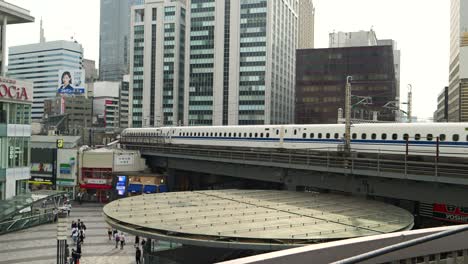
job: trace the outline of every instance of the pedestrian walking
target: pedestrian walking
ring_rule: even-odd
[[[58,218],[58,212],[57,208],[54,208],[53,211],[54,219],[54,223],[57,222]]]
[[[78,200],[80,205],[82,204],[83,193],[81,192],[80,191],[77,195]]]
[[[72,207],[70,202],[67,202],[66,207],[68,215],[69,218],[71,211],[71,209]]]
[[[120,249],[123,250],[125,243],[125,236],[122,232],[120,235]]]
[[[138,248],[140,241],[140,239],[138,235],[136,236],[135,237],[135,244],[134,242],[136,248],[137,246]]]
[[[73,220],[71,225],[71,229],[77,228],[77,223]]]
[[[109,227],[108,226],[108,231],[107,232],[109,240],[110,241],[112,236],[112,232],[113,233],[111,228]]]
[[[145,243],[146,245],[146,240],[144,239],[142,239],[141,244],[142,249],[144,249]]]
[[[69,263],[70,253],[69,245],[67,244],[66,243],[65,250],[65,263],[69,264],[67,263]]]
[[[117,234],[118,234],[118,230],[117,229],[113,229],[112,234],[113,234],[113,238],[115,239]]]
[[[141,264],[141,251],[139,247],[137,245],[136,252],[136,256],[135,254],[136,260],[136,264]]]
[[[80,244],[84,242],[85,235],[84,231],[85,232],[83,229],[79,231],[79,242]]]
[[[115,239],[116,245],[115,243],[115,248],[118,248],[118,245],[120,241],[120,237],[118,233],[115,235]]]
[[[81,257],[81,253],[79,253],[74,249],[72,249],[72,259],[74,264],[79,264],[79,261]]]
[[[72,235],[71,236],[74,243],[77,244],[78,240],[78,231],[77,229],[73,229],[72,231]]]
[[[77,245],[76,252],[80,254],[81,256],[82,252],[82,247],[81,243],[78,242]]]
[[[80,219],[78,219],[77,222],[77,226],[80,231],[82,227],[82,223]]]

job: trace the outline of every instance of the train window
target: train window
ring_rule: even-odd
[[[249,133],[249,138],[252,138],[252,133]]]
[[[415,134],[415,140],[420,140],[421,139],[421,135],[419,134]]]
[[[468,142],[468,134],[466,137],[466,141]]]
[[[258,133],[255,133],[255,138],[259,137],[258,136]]]
[[[357,134],[355,133],[352,134],[352,139],[357,139]]]
[[[433,135],[431,134],[427,134],[426,138],[428,141],[432,141],[433,139]]]
[[[233,137],[237,137],[237,133],[235,133],[234,132]]]
[[[297,135],[297,130],[295,128],[294,132],[294,135]]]
[[[247,133],[244,133],[244,137],[247,137]]]
[[[322,139],[320,138],[322,138],[322,133],[318,133],[318,138]]]
[[[375,140],[377,137],[378,136],[374,133],[371,134],[371,139]]]
[[[310,138],[314,138],[314,133],[310,133]]]
[[[339,138],[339,134],[337,133],[335,133],[334,136],[335,139],[338,139]]]
[[[393,135],[392,133],[392,138],[393,140],[397,140],[398,138],[398,134],[394,133]]]
[[[445,141],[446,139],[446,135],[444,134],[440,134],[440,135],[439,137],[440,141]]]
[[[306,132],[305,134],[304,132],[302,135],[302,139],[303,137],[305,139],[307,136]]]
[[[328,140],[331,136],[330,133],[326,133],[326,137]]]
[[[365,140],[367,138],[367,134],[363,133],[362,132],[361,139]]]
[[[458,134],[454,134],[452,137],[452,140],[455,141],[459,141],[459,135]]]
[[[405,133],[403,136],[403,138],[405,141],[409,140],[409,135]]]
[[[269,138],[270,136],[270,134],[268,133],[266,133],[266,138]]]
[[[227,135],[230,137],[233,135],[230,133]]]
[[[210,135],[210,137],[213,137],[213,132],[211,132]]]
[[[276,130],[276,135],[279,135],[279,130]]]
[[[387,138],[387,134],[386,133],[382,133],[381,135],[381,139],[384,140],[388,139]]]
[[[227,133],[225,131],[224,136],[225,137],[227,137]]]
[[[263,133],[260,133],[260,137],[263,138]]]

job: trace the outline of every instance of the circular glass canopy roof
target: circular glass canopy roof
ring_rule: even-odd
[[[264,190],[217,190],[211,191],[177,192],[144,195],[120,199],[105,206],[103,210],[108,223],[120,230],[150,238],[186,244],[213,247],[255,249],[263,250],[285,248],[326,241],[381,234],[411,229],[414,221],[412,214],[405,210],[389,204],[344,195]]]

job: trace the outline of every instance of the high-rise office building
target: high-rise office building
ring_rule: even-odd
[[[9,47],[9,56],[8,75],[13,78],[26,80],[34,83],[34,88],[32,114],[32,118],[36,120],[43,118],[44,108],[44,100],[49,99],[55,99],[60,83],[61,76],[64,71],[70,72],[73,76],[71,85],[84,87],[83,62],[83,49],[81,45],[75,41],[50,41],[26,45]]]
[[[298,49],[307,49],[314,48],[314,37],[315,15],[315,9],[312,0],[299,0],[299,40]]]
[[[131,29],[130,62],[131,68],[129,88],[129,126],[134,127],[161,126],[169,126],[176,125],[182,122],[183,112],[185,67],[186,9],[184,0],[171,1],[167,0],[147,0],[144,6],[133,6],[132,11]]]
[[[468,1],[464,0],[451,0],[450,41],[450,60],[449,77],[448,100],[448,119],[452,122],[468,122]]]
[[[121,81],[123,75],[128,73],[129,59],[130,18],[131,6],[143,4],[145,0],[101,0],[100,5],[100,42],[99,75],[100,80],[105,81]]]
[[[295,122],[299,124],[330,124],[337,123],[339,108],[345,109],[345,92],[346,76],[351,75],[355,83],[352,85],[353,105],[351,117],[355,119],[366,120],[373,120],[375,115],[379,121],[396,121],[395,112],[385,106],[391,102],[395,101],[397,96],[396,80],[393,47],[388,46],[368,46],[322,49],[302,49],[297,51],[296,114]],[[359,101],[364,102],[359,105]]]
[[[274,124],[289,123],[293,122],[294,107],[295,53],[298,41],[298,0],[227,0],[223,1],[207,0],[189,0],[188,21],[190,31],[187,36],[187,53],[184,125],[233,125]]]
[[[437,101],[437,109],[434,114],[434,122],[447,122],[449,121],[448,116],[448,91],[448,87],[444,87],[444,89],[439,93]]]
[[[361,47],[370,46],[392,46],[393,50],[393,56],[395,79],[396,94],[394,104],[397,107],[399,107],[400,101],[400,88],[401,52],[397,46],[397,42],[391,39],[378,39],[374,30],[371,29],[370,31],[346,32],[329,33],[329,48]],[[396,121],[400,121],[399,112],[398,112]]]
[[[132,16],[131,66],[129,124],[134,127],[184,124],[189,125],[235,125],[292,123],[294,114],[295,56],[298,40],[298,0],[243,0],[235,1],[195,0],[187,1],[187,10],[185,10],[185,1],[151,0],[146,2],[144,7],[135,7]]]

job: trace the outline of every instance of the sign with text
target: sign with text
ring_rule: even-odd
[[[33,96],[33,84],[28,82],[12,79],[0,77],[0,99],[4,100],[15,101],[21,101],[32,102]]]
[[[134,155],[130,154],[115,154],[114,159],[115,166],[116,165],[133,165],[134,163]]]
[[[107,179],[95,179],[89,178],[85,180],[87,182],[85,183],[92,184],[107,184]]]
[[[116,184],[116,189],[118,193],[118,195],[122,196],[125,195],[126,189],[126,180],[127,176],[117,176],[118,178],[118,180]]]
[[[59,81],[58,79],[59,84],[58,88],[57,93],[63,95],[81,95],[85,94],[85,88],[83,87],[84,83],[84,70],[79,70],[63,69],[59,71]]]

